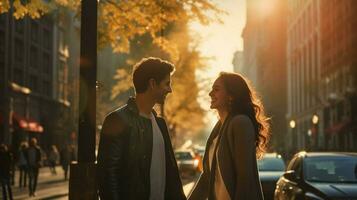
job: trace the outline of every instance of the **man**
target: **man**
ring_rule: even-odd
[[[28,165],[29,183],[29,196],[36,196],[35,192],[36,190],[39,172],[39,168],[41,167],[41,152],[40,148],[37,144],[37,139],[35,138],[31,138],[29,146],[26,151],[25,153],[25,157]]]
[[[150,57],[143,59],[134,66],[133,81],[136,93],[135,97],[128,100],[127,104],[111,113],[104,120],[99,147],[98,156],[98,166],[99,192],[101,199],[108,200],[122,199],[145,200],[161,200],[165,199],[176,200],[186,199],[179,176],[178,169],[170,140],[166,123],[162,118],[156,116],[153,106],[158,103],[162,105],[167,94],[172,92],[170,80],[170,76],[175,67],[170,63],[157,58]]]
[[[12,157],[11,153],[9,152],[7,147],[5,144],[1,144],[0,147],[0,183],[2,187],[2,199],[7,200],[7,199],[11,200],[13,199],[12,194],[11,186],[10,182],[10,178],[11,174],[10,173],[11,169]]]

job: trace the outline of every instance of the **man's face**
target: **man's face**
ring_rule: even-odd
[[[171,80],[170,75],[168,75],[159,83],[158,84],[154,81],[152,89],[153,93],[153,97],[154,97],[156,103],[163,104],[167,95],[167,94],[172,92],[171,85]]]

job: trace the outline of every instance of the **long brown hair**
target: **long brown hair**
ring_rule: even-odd
[[[270,131],[269,118],[265,114],[263,105],[260,99],[257,95],[255,90],[250,84],[248,80],[241,75],[236,73],[221,72],[218,78],[222,80],[225,89],[228,95],[232,97],[232,100],[229,104],[229,113],[234,115],[241,114],[248,116],[252,121],[255,129],[256,137],[256,157],[261,158],[266,151],[267,147],[270,137]]]

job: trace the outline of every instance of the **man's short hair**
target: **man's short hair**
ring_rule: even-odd
[[[167,75],[170,75],[174,70],[174,65],[171,63],[162,59],[153,57],[147,57],[149,58],[144,58],[140,61],[134,65],[133,78],[133,82],[135,89],[136,93],[142,93],[146,91],[148,87],[150,79],[154,79],[158,85]]]

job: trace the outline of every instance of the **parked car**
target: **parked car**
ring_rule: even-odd
[[[195,153],[191,150],[177,150],[176,152],[175,150],[175,155],[179,169],[181,174],[185,174],[189,173],[191,175],[195,175],[201,172],[199,168],[199,164],[200,160],[196,157]]]
[[[259,175],[262,186],[264,197],[264,199],[269,200],[275,199],[274,198],[274,193],[276,185],[276,183],[278,180],[283,174],[285,170],[285,164],[280,154],[274,153],[266,153],[262,159],[258,160],[258,165]]]
[[[198,145],[194,146],[193,151],[197,154],[203,158],[205,151],[205,146],[201,146]]]
[[[312,153],[300,152],[294,156],[288,165],[287,170],[279,180],[277,184],[274,196],[276,200],[300,199],[319,200],[338,200],[357,199],[357,153]]]

